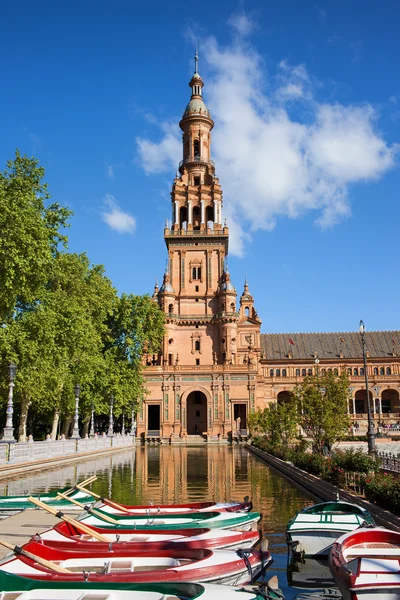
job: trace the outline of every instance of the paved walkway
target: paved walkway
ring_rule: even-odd
[[[388,452],[395,454],[400,453],[400,441],[389,441],[383,440],[381,441],[377,440],[376,445],[377,451]],[[349,448],[360,448],[367,453],[368,449],[368,445],[367,442],[341,442],[337,445],[335,445],[335,448],[342,448],[340,449]]]

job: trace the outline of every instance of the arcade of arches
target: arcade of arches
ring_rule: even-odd
[[[196,57],[194,74],[190,82],[191,96],[179,124],[182,131],[182,157],[171,190],[171,219],[165,223],[164,234],[168,257],[161,287],[155,286],[153,299],[165,314],[165,335],[159,355],[146,356],[145,383],[147,394],[142,400],[137,418],[137,434],[144,439],[154,438],[171,443],[183,443],[193,436],[208,442],[222,442],[247,439],[248,414],[273,402],[285,402],[295,386],[318,367],[321,371],[347,372],[349,377],[349,416],[362,427],[366,424],[366,385],[360,336],[357,332],[261,334],[261,323],[246,279],[240,295],[231,280],[227,264],[229,229],[222,216],[223,196],[211,153],[213,121],[203,98],[203,82],[198,72],[198,62]],[[365,333],[368,378],[371,406],[375,419],[396,423],[400,418],[400,335],[396,330]]]

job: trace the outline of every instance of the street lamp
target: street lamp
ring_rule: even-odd
[[[379,394],[380,388],[377,386],[373,387],[373,389],[375,395],[375,401],[379,402],[378,403],[378,425],[377,429],[378,437],[380,437],[381,429],[380,431],[381,415],[381,399],[378,394]]]
[[[91,421],[89,437],[93,438],[94,437],[95,437],[94,418],[94,402],[92,402],[91,413]]]
[[[3,430],[3,435],[2,442],[15,442],[14,434],[13,421],[13,394],[14,384],[17,368],[17,367],[12,361],[8,367],[9,385],[9,389],[7,406],[6,411],[6,425]]]
[[[375,432],[374,423],[372,418],[370,400],[368,382],[367,365],[366,356],[366,352],[365,333],[366,329],[363,321],[360,319],[359,330],[361,337],[362,348],[365,379],[367,399],[368,423],[367,439],[368,439],[368,454],[374,454],[376,449],[375,446]]]
[[[109,422],[109,426],[107,435],[110,437],[112,437],[114,436],[113,427],[113,410],[114,398],[113,394],[110,394],[110,405]]]
[[[137,425],[135,417],[135,402],[132,402],[131,424],[131,434],[134,439],[136,436],[136,427]]]
[[[75,404],[74,421],[73,430],[71,438],[74,439],[80,439],[79,428],[79,404],[80,386],[81,385],[78,384],[74,385]]]
[[[125,436],[125,410],[123,407],[122,414],[122,430],[121,432],[122,436]]]

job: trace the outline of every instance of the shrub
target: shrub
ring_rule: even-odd
[[[323,456],[319,454],[303,453],[295,453],[293,457],[293,464],[299,468],[317,476],[322,476],[325,469],[325,464],[326,460]]]
[[[368,477],[365,478],[364,487],[365,496],[368,500],[397,515],[400,515],[400,480],[388,474],[377,474],[370,478]]]
[[[332,457],[332,464],[337,467],[339,467],[346,471],[352,472],[363,473],[365,474],[379,471],[381,464],[381,460],[365,453],[360,449],[352,449],[340,450],[336,451]]]

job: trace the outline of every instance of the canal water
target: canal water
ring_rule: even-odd
[[[296,564],[288,560],[285,530],[288,520],[299,510],[313,503],[309,498],[253,455],[240,446],[194,446],[190,447],[145,445],[106,457],[95,458],[81,463],[16,478],[0,484],[0,495],[12,495],[24,493],[40,493],[64,486],[69,486],[96,473],[97,479],[92,485],[92,490],[105,497],[112,497],[115,501],[127,504],[137,504],[182,503],[207,500],[222,502],[232,500],[242,500],[246,495],[252,499],[254,510],[263,514],[260,527],[269,541],[269,549],[275,561],[265,575],[266,580],[276,573],[286,600],[342,598],[333,583],[327,563],[308,560]]]

